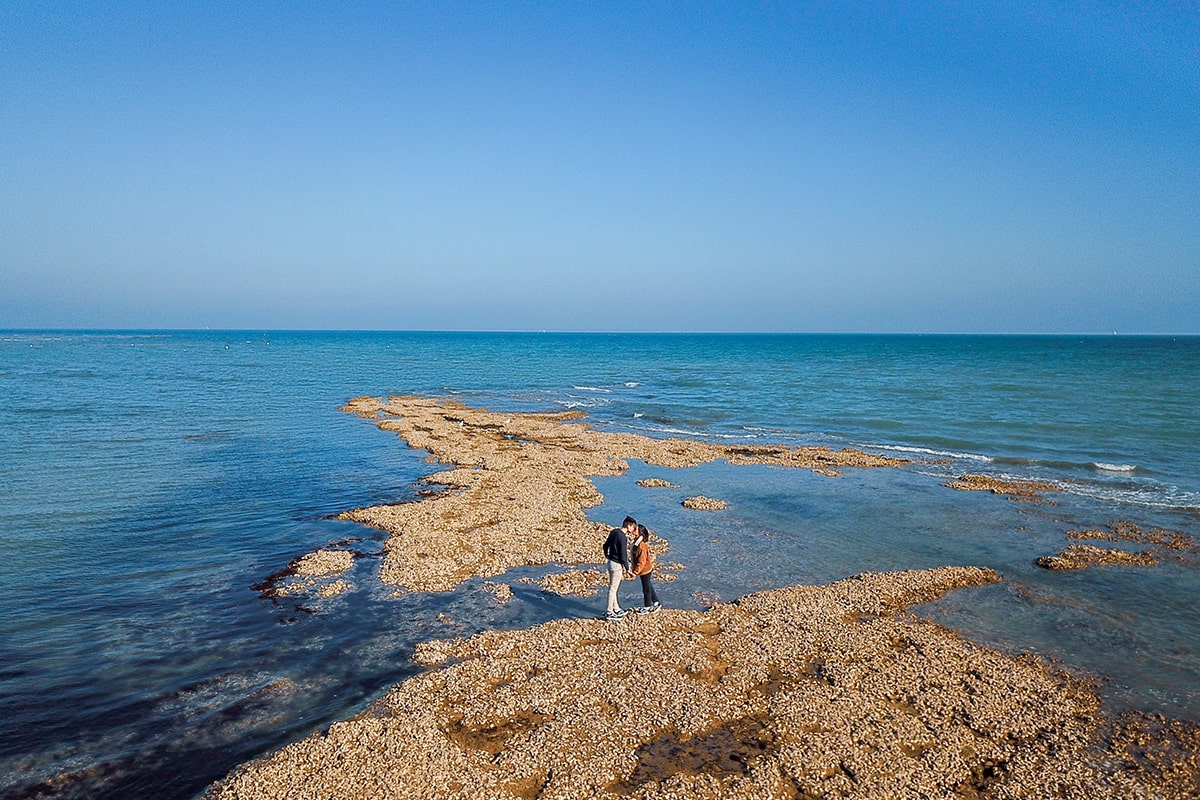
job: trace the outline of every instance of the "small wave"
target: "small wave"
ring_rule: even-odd
[[[1024,468],[1036,468],[1057,470],[1076,471],[1086,468],[1090,468],[1091,464],[1059,459],[1046,459],[1006,456],[1002,456],[992,459],[995,464]]]
[[[994,462],[993,458],[985,455],[970,453],[938,450],[918,447],[891,445],[871,445],[872,449],[906,453],[943,458],[950,458],[988,463]]]
[[[802,431],[777,428],[754,426],[741,426],[740,430],[746,432],[740,437],[751,440],[766,439],[771,443],[784,444],[796,444],[807,446],[820,444],[827,446],[872,448],[874,445],[850,442],[841,436],[812,430]]]
[[[45,334],[16,334],[6,336],[1,340],[5,342],[21,343],[34,342],[40,343],[43,342],[58,342],[65,341],[66,337],[62,336]]]
[[[652,433],[686,437],[701,440],[719,440],[723,439],[740,441],[750,438],[743,435],[727,434],[691,429],[684,429],[665,424],[644,425],[639,429]],[[635,414],[635,418],[641,416]]]
[[[704,435],[697,431],[673,427],[666,425],[661,425],[650,428],[650,429],[660,433],[683,436],[698,437]]]
[[[998,457],[992,460],[997,464],[1026,468],[1038,468],[1073,472],[1086,471],[1128,474],[1142,471],[1137,465],[1100,462],[1079,462],[1067,460],[1006,457]]]
[[[1135,478],[1114,483],[1113,479],[1055,478],[1035,473],[985,470],[988,475],[1002,481],[1022,481],[1035,480],[1052,485],[1054,491],[1109,503],[1113,503],[1165,510],[1193,513],[1200,511],[1200,493],[1167,484],[1140,481]],[[925,470],[917,469],[919,473],[942,479],[947,474],[934,469]]]
[[[1132,473],[1138,469],[1136,465],[1120,464],[1115,464],[1099,462],[1093,462],[1090,466],[1094,469],[1105,472]]]
[[[550,398],[553,403],[570,409],[581,408],[594,408],[607,406],[611,404],[612,400],[606,397],[595,395],[581,395],[577,396],[565,392],[557,398]],[[597,393],[605,390],[596,389]],[[586,390],[588,387],[582,387]]]
[[[628,382],[624,382],[623,385],[628,388],[636,388],[642,385],[638,382],[630,381]]]
[[[595,408],[607,404],[601,401],[592,401],[569,399],[567,400],[554,400],[555,404],[567,409],[588,408]]]
[[[1093,499],[1158,509],[1195,513],[1200,510],[1200,493],[1173,486],[1153,483],[1141,485],[1114,486],[1102,483],[1089,483],[1078,481],[1070,481],[1065,484],[1062,490]]]
[[[818,435],[826,436],[823,434],[817,434],[813,432],[803,432],[778,428],[772,428],[756,426],[741,426],[741,430],[745,431],[748,438],[759,438],[768,437],[772,438],[785,439]]]
[[[642,418],[643,414],[640,412],[636,412],[633,414],[633,418],[638,419]]]
[[[599,387],[580,385],[571,385],[574,390],[606,393],[611,393],[611,390]]]

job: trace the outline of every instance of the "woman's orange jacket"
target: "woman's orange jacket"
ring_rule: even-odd
[[[632,564],[631,572],[637,576],[648,574],[653,570],[654,564],[654,560],[649,545],[649,541],[643,540],[640,544],[636,545],[632,548],[631,558]]]

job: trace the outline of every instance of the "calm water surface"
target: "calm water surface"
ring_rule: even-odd
[[[0,797],[192,797],[235,765],[362,709],[387,686],[415,671],[407,659],[419,640],[598,613],[602,601],[550,598],[517,581],[545,569],[513,570],[514,601],[500,607],[473,582],[450,594],[396,596],[377,581],[379,533],[328,518],[342,509],[414,498],[426,455],[337,408],[354,395],[444,395],[499,410],[583,409],[599,429],[732,441],[851,446],[914,459],[902,470],[845,471],[839,479],[779,468],[712,464],[674,472],[634,463],[626,476],[596,480],[607,501],[589,515],[612,523],[631,512],[670,540],[680,579],[658,587],[667,604],[699,609],[699,594],[728,599],[770,587],[835,580],[862,571],[977,563],[1002,572],[1004,584],[955,593],[921,612],[995,647],[1045,654],[1078,671],[1100,676],[1108,703],[1200,720],[1200,561],[1195,550],[1154,568],[1107,568],[1051,574],[1032,562],[1067,545],[1066,529],[1101,528],[1120,518],[1200,536],[1200,338],[177,332],[20,332],[0,333],[0,629]],[[263,600],[251,587],[307,551],[345,541],[363,554],[350,576],[353,592],[302,607]],[[1062,488],[1051,506],[943,489],[944,479],[967,472],[1052,481]],[[721,514],[686,512],[678,502],[694,493],[728,500]],[[653,474],[682,487],[645,491],[633,482]]]

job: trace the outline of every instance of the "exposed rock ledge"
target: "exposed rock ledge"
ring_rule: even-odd
[[[924,571],[863,575],[822,587],[799,586],[756,594],[705,612],[669,610],[612,624],[594,620],[560,620],[523,631],[489,631],[460,641],[427,643],[417,648],[416,660],[438,667],[399,684],[365,713],[240,768],[210,790],[208,800],[383,798],[682,798],[702,800],[721,798],[1107,798],[1196,796],[1200,735],[1195,727],[1154,717],[1112,719],[1102,711],[1094,689],[1031,657],[1014,658],[962,641],[950,631],[903,612],[904,606],[933,599],[950,589],[994,582],[995,574],[978,568],[943,568]]]
[[[431,461],[453,467],[429,477],[428,482],[453,488],[412,503],[376,506],[342,513],[339,518],[370,525],[393,534],[386,545],[380,580],[415,591],[445,591],[474,576],[491,577],[517,566],[596,563],[607,526],[587,519],[583,511],[603,501],[589,477],[618,475],[628,468],[627,459],[641,459],[654,466],[679,468],[726,458],[731,464],[773,464],[810,469],[827,475],[837,467],[894,466],[908,462],[853,450],[832,451],[825,447],[727,446],[674,438],[661,440],[633,434],[598,432],[579,422],[581,413],[539,414],[494,413],[445,400],[414,397],[393,397],[387,400],[357,397],[342,409],[376,421],[380,428],[396,433],[412,447],[428,450]]]
[[[669,488],[676,489],[680,488],[679,486],[661,478],[648,478],[637,481],[638,485],[644,488]]]
[[[702,496],[695,496],[685,499],[682,503],[683,507],[693,510],[714,511],[727,509],[728,505],[726,501]]]
[[[1011,499],[1027,501],[1042,502],[1042,493],[1056,491],[1060,488],[1048,482],[1001,479],[983,475],[965,474],[955,480],[946,482],[944,486],[961,491],[989,491],[995,494],[1006,495]]]
[[[1149,566],[1157,565],[1165,554],[1170,554],[1178,558],[1188,558],[1182,555],[1183,551],[1194,550],[1196,545],[1194,537],[1179,531],[1157,528],[1143,529],[1130,521],[1118,519],[1109,524],[1107,532],[1093,529],[1065,531],[1070,539],[1090,539],[1113,542],[1124,541],[1152,545],[1148,550],[1132,551],[1115,548],[1102,548],[1088,543],[1072,544],[1056,555],[1039,557],[1036,562],[1040,567],[1053,570],[1072,570],[1106,565]]]
[[[1056,555],[1039,557],[1035,562],[1042,568],[1060,571],[1082,569],[1093,566],[1107,565],[1150,566],[1158,565],[1159,561],[1153,551],[1140,551],[1134,552],[1113,548],[1101,548],[1087,544],[1072,544]]]

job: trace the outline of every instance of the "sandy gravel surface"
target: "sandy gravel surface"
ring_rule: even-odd
[[[951,632],[903,610],[957,588],[996,581],[992,572],[975,568],[860,575],[823,587],[799,586],[759,593],[703,612],[675,610],[608,623],[598,620],[559,620],[523,631],[487,632],[462,640],[428,642],[417,648],[416,659],[431,669],[400,684],[363,714],[243,767],[212,788],[207,800],[274,798],[520,798],[546,800],[589,798],[1072,798],[1195,797],[1200,741],[1196,728],[1153,717],[1114,719],[1105,714],[1093,689],[1030,657],[1014,658],[965,642]]]

